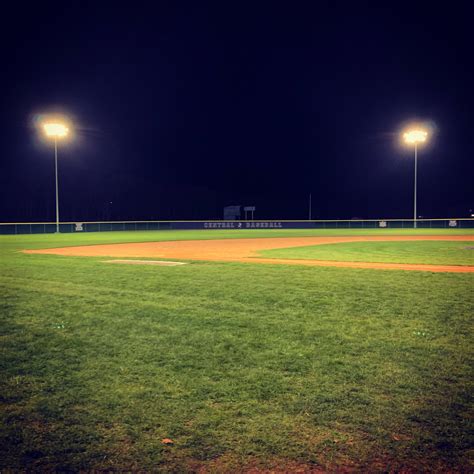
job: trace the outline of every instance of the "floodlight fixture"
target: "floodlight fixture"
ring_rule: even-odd
[[[410,144],[418,145],[419,143],[423,143],[427,141],[428,136],[428,132],[422,129],[410,129],[403,134],[403,138],[405,142],[405,143]]]
[[[43,124],[43,128],[45,135],[49,138],[59,139],[64,138],[69,134],[69,128],[65,124],[56,122],[47,122]]]

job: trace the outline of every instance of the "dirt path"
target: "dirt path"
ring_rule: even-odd
[[[174,241],[96,245],[36,250],[28,250],[24,253],[39,254],[49,254],[69,256],[132,258],[157,258],[208,261],[285,264],[379,269],[414,270],[420,271],[469,273],[474,272],[474,266],[439,265],[384,263],[283,259],[275,259],[258,257],[258,251],[270,249],[349,242],[376,241],[425,241],[429,240],[442,241],[474,241],[474,235],[458,236],[379,236],[310,237],[237,239]]]

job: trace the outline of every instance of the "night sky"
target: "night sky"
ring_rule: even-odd
[[[469,2],[361,2],[170,2],[39,2],[2,7],[1,56],[0,221],[54,220],[54,157],[52,144],[41,141],[33,125],[39,115],[59,112],[68,114],[75,123],[75,140],[59,146],[61,217],[62,221],[161,219],[221,219],[224,205],[256,205],[256,219],[308,219],[308,195],[312,192],[313,218],[392,218],[413,216],[413,150],[399,146],[400,125],[411,120],[429,121],[436,130],[428,147],[419,150],[418,209],[422,217],[468,217],[474,205],[474,83],[472,59],[472,17],[468,11]]]

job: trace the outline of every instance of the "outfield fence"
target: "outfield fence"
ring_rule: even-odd
[[[121,231],[179,230],[220,229],[350,229],[414,228],[414,219],[369,219],[367,220],[242,220],[236,221],[214,220],[164,221],[131,221],[63,222],[59,224],[59,232],[66,233]],[[0,234],[39,234],[56,232],[56,222],[18,222],[16,223],[0,223]],[[419,228],[447,229],[451,228],[474,229],[474,218],[445,218],[443,219],[418,219],[415,225]]]

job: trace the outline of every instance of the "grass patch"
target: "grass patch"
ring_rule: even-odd
[[[100,259],[21,254],[19,249],[104,242],[117,235],[3,237],[2,241],[0,283],[1,305],[0,468],[18,470],[87,470],[96,469],[186,471],[202,467],[233,472],[243,467],[285,465],[291,470],[305,465],[332,469],[355,466],[361,470],[469,470],[469,459],[473,353],[471,318],[473,308],[472,275],[242,264],[194,263],[181,267],[118,266],[100,264]],[[126,241],[166,240],[189,237],[190,233],[117,233]],[[166,447],[160,441],[170,437],[175,443]],[[202,237],[223,236],[221,230]]]
[[[266,250],[259,251],[260,256],[270,258],[295,259],[306,259],[340,261],[394,263],[421,264],[458,265],[474,265],[474,242],[470,241],[412,241],[390,242],[377,242],[351,242]]]

